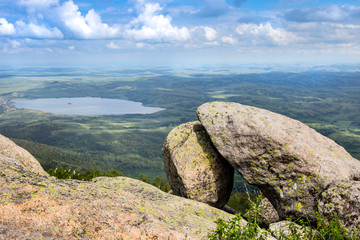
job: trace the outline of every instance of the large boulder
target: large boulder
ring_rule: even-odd
[[[214,145],[221,154],[249,183],[256,185],[271,202],[279,214],[280,218],[293,217],[293,218],[304,217],[315,218],[318,197],[330,184],[340,181],[360,180],[360,161],[356,160],[339,145],[298,121],[289,118],[266,110],[234,103],[219,102],[205,103],[197,109],[197,116],[209,135]]]
[[[181,125],[173,129],[166,138],[163,149],[164,164],[167,176],[174,194],[180,196],[196,200],[220,208],[224,207],[230,196],[232,190],[234,169],[217,151],[213,146],[210,139],[202,125],[198,122],[189,122]]]
[[[227,220],[234,216],[225,212],[202,203],[165,193],[150,185],[140,181],[124,177],[110,178],[96,178],[90,182],[74,180],[60,180],[42,173],[35,162],[29,165],[26,159],[34,159],[25,154],[23,150],[7,140],[4,145],[0,144],[0,190],[0,239],[205,239],[207,234],[216,227],[215,221],[219,218]],[[240,223],[245,226],[245,220]]]

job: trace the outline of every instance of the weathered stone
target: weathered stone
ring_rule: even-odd
[[[232,190],[234,169],[221,156],[213,146],[205,130],[199,122],[189,122],[181,125],[173,129],[166,138],[163,149],[164,164],[167,176],[174,194],[180,196],[203,202],[216,207],[221,208],[225,205],[229,198]]]
[[[285,220],[285,221],[278,222],[270,224],[269,229],[272,235],[278,239],[305,239],[306,233],[308,233],[311,231],[315,231],[307,227],[303,228],[303,227],[293,222],[290,222]],[[294,237],[294,233],[296,236],[298,237]],[[293,238],[289,237],[293,236]]]
[[[314,218],[317,207],[317,197],[331,183],[339,181],[360,179],[360,161],[356,160],[339,145],[298,121],[289,118],[266,110],[234,103],[214,102],[204,104],[198,108],[197,113],[199,119],[209,135],[214,145],[225,159],[250,183],[256,185],[271,202],[279,214],[280,218],[293,217],[293,218],[304,217]]]
[[[39,163],[29,152],[15,144],[14,142],[2,135],[0,135],[0,156],[6,157],[9,159],[14,159],[18,161],[15,161],[30,170],[41,175],[43,175],[48,176],[48,175],[43,169]]]
[[[267,198],[263,198],[259,206],[262,211],[260,217],[261,222],[267,226],[268,226],[272,223],[278,222],[280,220],[277,212],[271,203]]]
[[[90,182],[74,180],[62,180],[36,173],[32,163],[28,167],[23,163],[22,150],[17,153],[18,148],[6,141],[6,145],[1,145],[2,152],[6,152],[8,156],[0,155],[0,239],[152,239],[205,239],[207,234],[216,227],[215,221],[219,218],[229,220],[233,216],[206,204],[165,193],[150,185],[140,181],[124,177],[112,178],[96,178]],[[6,146],[11,146],[8,150]],[[241,222],[245,225],[246,221]]]
[[[360,230],[360,181],[343,181],[341,182],[333,183],[327,190],[320,194],[318,202],[318,210],[320,214],[330,219],[336,214],[339,218],[345,222],[351,232],[351,229],[355,230],[359,232]]]

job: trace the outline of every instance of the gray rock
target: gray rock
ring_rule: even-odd
[[[167,137],[164,144],[163,151],[164,164],[167,176],[174,194],[180,196],[196,200],[220,208],[224,207],[230,196],[232,190],[234,169],[221,156],[213,146],[205,130],[199,122],[189,122],[181,125],[172,130]]]
[[[285,239],[289,238],[294,233],[300,238],[293,238],[296,239],[305,239],[305,236],[306,232],[311,232],[310,228],[303,228],[299,225],[293,222],[285,221],[280,221],[282,222],[278,222],[270,224],[269,229],[272,235],[278,239]]]
[[[353,229],[359,231],[360,229],[360,181],[342,181],[330,185],[330,187],[320,195],[318,202],[318,210],[320,214],[328,218],[333,217],[335,213],[339,218],[344,221],[349,229]]]
[[[280,220],[277,212],[271,203],[267,198],[263,198],[260,204],[260,209],[262,210],[261,219],[262,223],[268,226],[269,225],[272,223],[278,222]]]
[[[360,179],[360,162],[352,157],[339,145],[298,121],[289,118],[266,110],[234,103],[219,102],[205,103],[197,109],[197,114],[199,119],[209,135],[214,145],[224,158],[250,183],[256,185],[271,202],[279,214],[280,218],[293,217],[293,218],[304,217],[314,218],[317,207],[317,197],[331,183],[339,181]]]

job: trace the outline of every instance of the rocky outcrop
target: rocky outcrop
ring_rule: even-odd
[[[217,227],[215,222],[218,218],[229,219],[233,216],[220,210],[198,202],[165,193],[154,187],[140,181],[124,177],[112,178],[97,178],[90,182],[74,180],[61,180],[47,176],[30,155],[5,138],[1,138],[0,171],[0,239],[166,239],[204,239],[209,232]],[[240,224],[246,224],[245,220]]]
[[[7,158],[8,160],[12,159],[18,164],[19,164],[28,169],[28,170],[41,175],[48,176],[48,175],[43,169],[40,164],[29,152],[15,144],[14,142],[2,135],[0,135],[0,159]]]
[[[167,137],[164,144],[163,151],[164,164],[169,181],[174,194],[180,196],[196,200],[220,208],[224,207],[228,200],[232,191],[234,168],[224,159],[221,156],[213,146],[203,126],[198,122],[190,122],[179,126],[172,130]]]
[[[289,118],[266,110],[234,103],[214,102],[201,105],[197,111],[198,118],[208,133],[214,146],[221,154],[248,182],[257,186],[272,203],[282,219],[289,217],[295,219],[299,217],[313,218],[318,208],[319,195],[327,189],[329,185],[342,181],[360,180],[360,162],[352,157],[339,145],[298,121]],[[359,198],[355,204],[359,207]]]

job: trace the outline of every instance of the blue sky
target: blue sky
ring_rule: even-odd
[[[90,1],[70,0],[0,0],[0,66],[81,66],[93,65],[106,66],[128,66],[145,65],[168,66],[260,64],[326,64],[343,63],[360,64],[360,0],[344,1],[326,0],[271,0],[267,1],[251,0],[164,0],[157,1],[145,0],[94,0]]]

